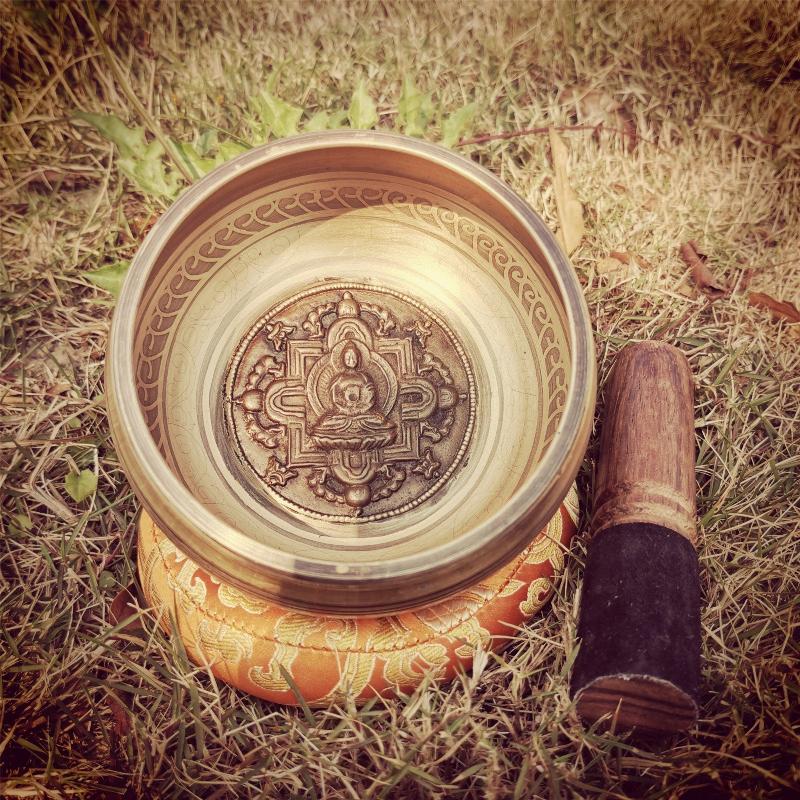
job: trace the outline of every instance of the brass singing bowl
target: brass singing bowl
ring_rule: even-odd
[[[328,614],[381,614],[422,606],[476,583],[518,555],[555,512],[577,473],[589,435],[595,396],[595,362],[588,311],[570,264],[541,219],[496,176],[449,150],[409,138],[381,133],[343,131],[299,136],[254,149],[223,166],[188,189],[155,225],[133,261],[119,299],[111,333],[107,392],[113,437],[133,488],[153,519],[181,549],[220,578],[288,607]]]

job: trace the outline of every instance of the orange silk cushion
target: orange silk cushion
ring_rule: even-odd
[[[398,689],[410,691],[431,671],[440,680],[450,680],[458,669],[469,669],[476,647],[500,651],[512,640],[516,630],[544,606],[552,591],[554,578],[563,568],[565,550],[576,528],[577,498],[574,488],[546,527],[516,560],[480,583],[449,598],[419,610],[380,617],[329,618],[301,613],[264,600],[218,580],[177,549],[143,510],[140,518],[138,565],[145,596],[169,634],[173,617],[189,657],[200,666],[208,665],[217,677],[254,695],[278,703],[297,704],[296,689],[310,705],[325,705],[348,694],[360,702],[376,694],[389,695]],[[286,680],[282,668],[292,677],[293,688]]]

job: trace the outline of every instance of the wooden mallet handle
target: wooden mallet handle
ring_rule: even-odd
[[[573,670],[571,688],[579,715],[590,723],[609,713],[616,729],[630,728],[657,733],[671,733],[689,728],[696,720],[700,673],[700,591],[696,550],[693,380],[686,358],[674,347],[657,341],[631,345],[619,353],[608,386],[596,481],[594,513],[582,594],[578,632],[580,647]]]

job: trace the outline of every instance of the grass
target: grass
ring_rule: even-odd
[[[112,70],[84,6],[0,2],[1,135],[0,479],[2,510],[0,549],[0,793],[10,797],[428,797],[781,798],[800,788],[800,686],[797,679],[800,614],[800,342],[796,328],[747,303],[747,287],[787,301],[800,299],[800,19],[794,2],[658,3],[323,3],[102,3],[95,15],[117,66]],[[674,342],[688,355],[696,376],[698,498],[704,595],[702,717],[692,732],[659,745],[580,728],[567,693],[585,541],[577,541],[550,609],[520,633],[518,643],[449,687],[426,683],[412,697],[309,711],[273,707],[244,696],[187,662],[179,641],[168,641],[145,610],[139,627],[122,626],[110,607],[119,590],[134,582],[133,528],[137,506],[109,438],[103,394],[103,361],[113,298],[86,278],[91,270],[129,261],[148,227],[170,201],[144,193],[121,173],[113,146],[73,113],[109,113],[184,143],[213,130],[222,141],[252,144],[264,129],[255,98],[264,87],[307,113],[346,111],[362,77],[385,129],[395,126],[403,76],[410,71],[434,105],[425,137],[440,140],[442,120],[472,101],[479,109],[466,135],[607,121],[601,132],[568,131],[570,182],[584,206],[586,234],[572,257],[593,317],[602,378],[618,350],[630,341],[658,337]],[[547,135],[534,134],[461,147],[463,153],[504,177],[555,228],[557,221]],[[734,291],[712,304],[694,287],[677,248],[696,239],[716,277]],[[85,468],[98,477],[96,493],[78,503],[66,492],[65,477]],[[612,274],[599,269],[612,251],[630,253],[633,266]],[[597,438],[593,438],[580,479],[587,507]],[[635,125],[637,145],[613,129]]]

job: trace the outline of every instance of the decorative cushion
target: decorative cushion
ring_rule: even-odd
[[[298,704],[297,690],[310,705],[325,705],[348,694],[357,701],[415,688],[429,671],[442,680],[450,680],[458,670],[470,668],[475,647],[500,651],[512,641],[516,630],[544,606],[552,592],[553,578],[563,570],[565,549],[576,529],[578,500],[573,488],[555,515],[527,549],[510,564],[473,587],[423,609],[379,617],[332,618],[306,614],[266,601],[221,581],[181,553],[143,510],[140,518],[138,566],[146,600],[153,606],[167,634],[173,618],[189,656],[198,665],[209,665],[215,676],[249,693],[277,703]],[[291,687],[284,676],[284,671],[292,678]]]

